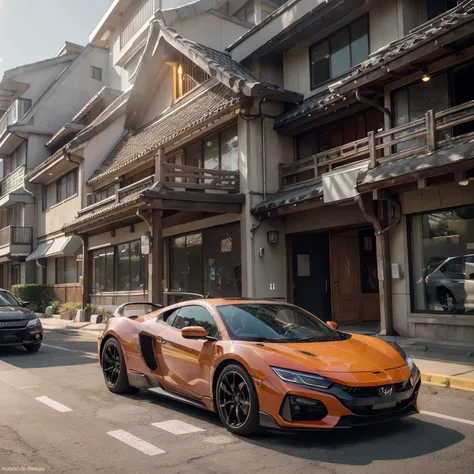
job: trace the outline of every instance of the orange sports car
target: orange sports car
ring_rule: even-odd
[[[132,392],[141,389],[150,389],[167,396],[216,412],[229,431],[241,435],[251,434],[263,427],[285,429],[327,429],[349,427],[397,419],[417,412],[417,397],[420,385],[420,374],[412,359],[396,344],[391,344],[377,338],[338,331],[335,322],[326,323],[297,306],[273,301],[238,299],[203,299],[184,302],[160,309],[142,317],[118,317],[110,319],[103,334],[99,338],[99,358],[107,387],[114,393]]]

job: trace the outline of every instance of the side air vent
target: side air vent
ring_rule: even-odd
[[[149,369],[153,371],[157,369],[158,365],[156,359],[153,346],[153,339],[151,336],[142,333],[139,336],[140,347],[142,356],[145,362]]]
[[[298,351],[301,353],[305,355],[307,355],[312,357],[316,357],[318,356],[310,352],[306,351]]]

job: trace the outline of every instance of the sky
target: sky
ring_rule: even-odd
[[[0,0],[0,77],[5,70],[22,65],[54,57],[66,40],[86,46],[89,36],[111,4],[113,0]]]

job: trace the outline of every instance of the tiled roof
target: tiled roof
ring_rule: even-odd
[[[131,91],[130,90],[123,93],[116,99],[92,122],[76,135],[74,139],[69,142],[68,147],[71,150],[86,142],[106,128],[125,112],[126,107]]]
[[[321,181],[313,184],[307,185],[284,191],[279,192],[254,206],[251,210],[252,214],[257,215],[267,213],[275,209],[322,196],[323,194],[323,185]]]
[[[117,212],[117,211],[124,210],[138,203],[141,199],[142,188],[124,197],[118,204],[114,200],[101,206],[94,207],[89,211],[83,212],[78,215],[75,220],[64,225],[62,229],[65,232],[69,232],[76,228],[93,221],[104,219]]]
[[[275,120],[274,124],[274,128],[277,129],[282,127],[289,123],[309,115],[323,110],[330,105],[338,101],[344,99],[339,94],[326,92],[310,97],[300,104],[293,105],[286,111],[278,116]]]
[[[222,111],[233,107],[237,107],[240,101],[239,97],[222,84],[211,84],[207,82],[197,91],[196,95],[186,102],[178,102],[155,121],[133,135],[124,138],[99,167],[87,183],[92,184],[117,171],[132,162],[163,146],[170,141],[181,135],[191,128],[203,122]]]
[[[303,101],[303,95],[296,92],[287,90],[276,85],[271,84],[261,80],[252,75],[250,71],[232,58],[228,52],[222,52],[209,47],[184,38],[174,29],[165,26],[163,22],[159,17],[159,12],[156,13],[161,28],[160,34],[167,42],[191,60],[211,76],[215,78],[238,94],[242,94],[247,96],[270,97],[274,96],[276,100],[280,100],[292,103],[297,103]]]
[[[381,163],[375,167],[359,173],[357,179],[357,188],[361,187],[373,189],[386,187],[394,178],[398,178],[402,176],[413,175],[413,181],[418,180],[423,173],[429,176],[434,176],[442,173],[443,166],[451,166],[474,158],[474,139],[463,143],[447,146],[437,150],[433,153],[414,155],[402,159]]]
[[[454,27],[466,22],[474,20],[474,0],[461,1],[457,7],[435,18],[415,29],[409,34],[397,40],[392,42],[370,55],[368,60],[360,64],[358,68],[350,75],[331,85],[329,90],[336,91],[342,86],[371,70],[382,67],[387,63],[417,47],[423,44],[434,41],[436,37],[445,33]]]

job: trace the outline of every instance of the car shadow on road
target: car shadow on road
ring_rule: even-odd
[[[369,465],[376,461],[390,461],[410,459],[438,452],[462,441],[466,437],[455,430],[414,418],[409,418],[395,422],[342,430],[335,430],[328,432],[321,431],[304,433],[278,432],[268,432],[249,438],[240,438],[244,442],[298,458],[306,460],[337,464],[360,466]]]

